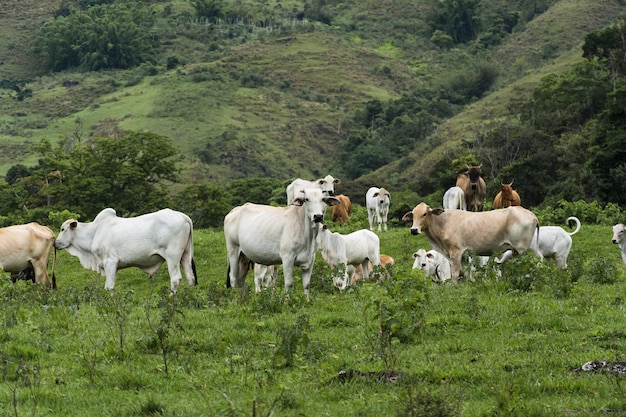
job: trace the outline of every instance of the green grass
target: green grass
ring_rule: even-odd
[[[0,283],[2,333],[0,337],[0,416],[142,416],[272,415],[357,416],[391,415],[414,416],[522,416],[618,415],[625,412],[624,381],[620,376],[572,371],[590,360],[624,361],[626,342],[623,320],[626,309],[626,278],[617,247],[610,243],[611,227],[584,225],[575,237],[570,259],[571,282],[547,262],[529,291],[513,285],[523,272],[533,272],[533,257],[528,255],[503,267],[504,279],[487,276],[474,282],[434,286],[420,274],[410,272],[413,250],[427,246],[424,236],[411,236],[406,225],[396,225],[381,236],[381,252],[395,257],[394,283],[424,283],[428,302],[422,306],[423,321],[411,340],[392,344],[394,369],[404,373],[398,383],[376,382],[363,376],[339,383],[340,370],[385,371],[379,349],[372,345],[373,325],[370,307],[381,296],[382,284],[365,284],[341,293],[332,286],[330,272],[319,255],[315,265],[311,302],[305,301],[298,279],[287,299],[280,283],[275,291],[245,295],[225,288],[226,270],[224,237],[220,230],[196,230],[194,238],[199,285],[190,290],[184,282],[174,299],[166,295],[169,284],[166,268],[162,268],[152,282],[136,269],[120,270],[114,295],[103,292],[104,278],[82,268],[76,258],[60,251],[57,262],[57,292],[24,282],[11,284],[6,274]],[[365,226],[365,213],[358,205],[351,221],[341,229],[342,234]],[[158,335],[170,348],[167,374]],[[412,301],[401,297],[386,302],[404,305]],[[252,292],[252,276],[248,276],[247,289]],[[556,290],[569,283],[565,293]],[[120,349],[120,332],[125,338]]]

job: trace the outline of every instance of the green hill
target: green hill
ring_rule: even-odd
[[[431,18],[437,10],[430,1],[383,1],[223,2],[231,7],[240,6],[248,16],[233,23],[225,19],[211,23],[195,16],[191,2],[158,0],[149,4],[155,20],[153,37],[160,39],[155,62],[124,70],[45,72],[40,55],[35,53],[37,30],[69,1],[25,1],[0,4],[0,122],[0,174],[19,162],[30,166],[37,159],[30,146],[45,138],[76,137],[83,141],[97,136],[118,137],[132,131],[151,131],[171,138],[181,153],[181,165],[185,170],[183,185],[210,181],[224,184],[237,178],[268,177],[284,180],[295,177],[314,178],[342,165],[342,147],[355,117],[372,100],[387,102],[425,88],[435,89],[447,83],[470,59],[495,67],[499,75],[487,95],[468,104],[454,105],[455,114],[438,124],[430,139],[416,138],[409,147],[410,153],[362,177],[363,181],[390,184],[400,189],[405,183],[429,176],[432,169],[465,153],[460,141],[471,140],[477,129],[491,121],[509,116],[511,101],[527,95],[543,75],[568,70],[580,57],[584,35],[611,23],[625,8],[621,1],[569,0],[535,2],[535,13],[527,23],[521,16],[527,2],[488,1],[479,11],[484,26],[473,41],[442,48],[434,43]],[[518,22],[509,34],[505,30],[498,41],[485,40],[494,36],[496,23],[514,15]],[[316,13],[331,20],[330,24],[305,17],[316,6],[324,6]],[[31,94],[19,101],[12,87],[16,84]]]

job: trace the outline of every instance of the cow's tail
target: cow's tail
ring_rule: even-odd
[[[57,257],[57,249],[55,246],[54,250],[54,254],[53,261],[51,278],[52,282],[52,287],[55,291],[57,288],[55,272],[55,269]]]
[[[237,285],[242,285],[241,282],[243,282],[242,278],[246,276],[250,268],[253,267],[253,262],[248,259],[244,254],[240,254],[238,262],[238,275],[235,277]],[[231,266],[229,261],[226,278],[226,288],[231,288],[232,286],[230,280]]]
[[[229,263],[227,270],[226,281],[226,288],[231,288],[230,275],[231,268]]]
[[[192,257],[191,261],[191,265],[194,277],[194,285],[198,286],[198,282],[196,266],[194,258]]]

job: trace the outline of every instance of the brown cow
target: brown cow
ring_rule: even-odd
[[[386,270],[385,278],[390,278],[390,272],[388,267],[395,265],[395,261],[390,255],[380,254],[380,266]],[[351,285],[355,285],[357,282],[363,278],[363,270],[361,264],[355,267],[354,273],[352,276]],[[371,274],[373,269],[373,265],[371,261],[368,264],[368,269]]]
[[[18,225],[0,228],[0,268],[6,272],[14,274],[16,280],[19,279],[19,273],[23,271],[33,269],[35,282],[43,282],[49,287],[56,288],[56,279],[54,271],[54,261],[52,269],[52,281],[50,281],[47,271],[49,256],[55,241],[55,236],[51,229],[45,226],[39,225],[36,221],[28,224]],[[26,271],[24,276],[28,277],[28,271]],[[55,252],[55,262],[56,260],[56,250]]]
[[[462,257],[466,250],[474,251],[478,256],[489,256],[497,251],[511,249],[517,254],[521,254],[532,247],[531,241],[539,227],[538,219],[532,212],[521,207],[510,207],[505,209],[474,213],[460,210],[431,209],[427,204],[421,203],[403,216],[402,221],[412,221],[411,234],[415,235],[424,232],[433,248],[448,258],[451,264],[451,277],[456,282],[460,276]]]
[[[512,182],[509,184],[505,184],[501,183],[501,188],[499,192],[494,199],[493,204],[493,209],[500,209],[505,208],[511,206],[521,206],[521,200],[519,195],[512,187]]]
[[[488,176],[485,174],[480,172],[482,165],[472,166],[466,165],[468,170],[457,175],[456,186],[461,188],[465,195],[468,210],[475,212],[483,211],[484,201],[486,193],[486,184],[484,180]]]
[[[349,220],[349,216],[351,211],[351,202],[349,197],[345,195],[341,194],[336,196],[336,197],[341,203],[331,207],[332,215],[332,222],[338,221],[341,227],[343,223]]]

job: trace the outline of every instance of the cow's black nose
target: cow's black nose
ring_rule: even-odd
[[[417,229],[413,228],[411,230],[411,234],[414,235],[418,235],[419,233],[419,231]]]
[[[618,241],[614,239],[613,238],[612,243],[616,244],[617,242]]]
[[[321,214],[317,214],[313,216],[313,219],[315,223],[318,223],[323,221],[323,215]]]

